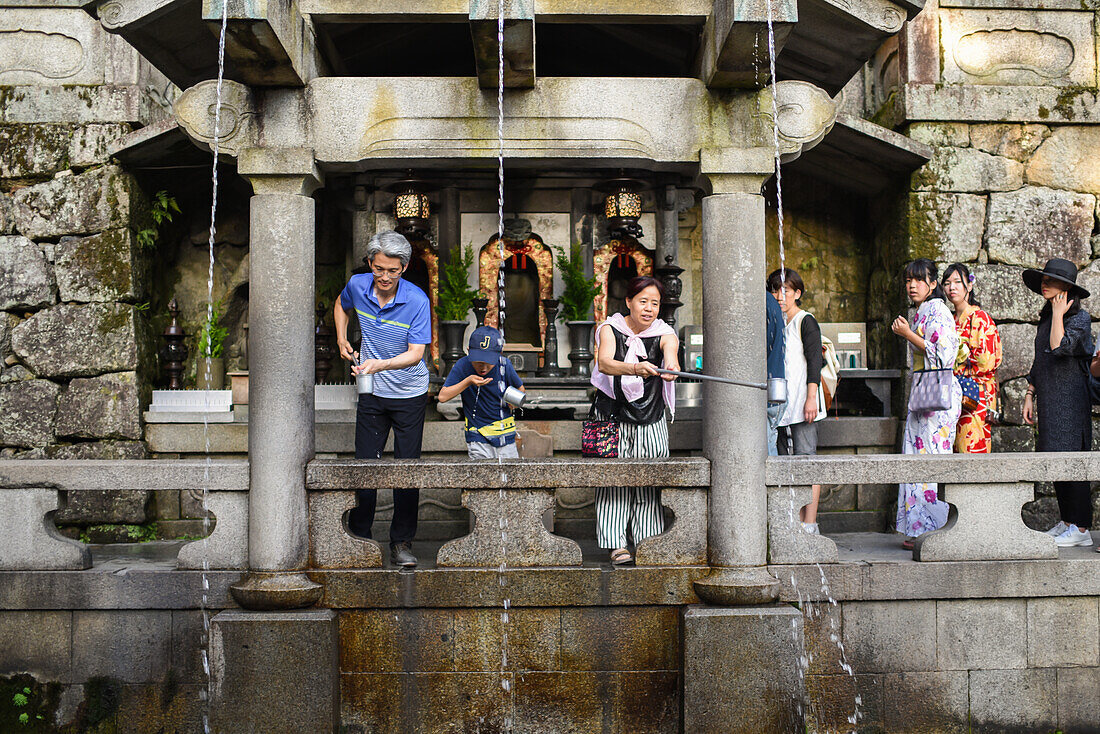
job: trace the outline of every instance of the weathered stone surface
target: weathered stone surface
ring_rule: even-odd
[[[913,192],[909,198],[909,247],[911,257],[926,257],[938,262],[970,262],[976,260],[981,246],[985,222],[986,201],[984,196],[969,194],[945,194],[929,192]]]
[[[338,644],[336,614],[330,610],[306,610],[289,612],[257,612],[229,611],[218,614],[212,619],[210,648],[212,679],[211,724],[214,731],[231,731],[239,729],[240,722],[248,722],[252,731],[336,731],[339,726],[339,668],[337,664]],[[310,691],[308,705],[303,705],[302,691]]]
[[[145,285],[139,273],[141,255],[135,244],[132,230],[126,228],[112,230],[86,238],[65,238],[55,247],[54,271],[61,301],[78,302],[134,300],[144,295]]]
[[[515,609],[509,612],[507,628],[509,668],[521,670],[562,670],[561,657],[562,618],[561,610],[556,608]],[[497,609],[455,609],[454,614],[454,628],[453,670],[458,671],[499,671],[501,665],[502,631],[501,611]]]
[[[561,612],[561,663],[564,670],[677,670],[679,666],[680,640],[679,609],[669,606],[656,607],[603,607],[563,608]]]
[[[910,734],[969,734],[967,723],[969,713],[968,684],[968,673],[964,671],[924,671],[885,674],[883,689],[884,695],[883,706],[886,730],[892,732],[906,732]]]
[[[46,380],[27,380],[0,385],[0,445],[27,447],[37,447],[44,446],[53,440],[60,387],[56,383]]]
[[[921,190],[935,190],[943,192],[971,192],[975,193],[1009,191],[1019,188],[1023,183],[1024,166],[1016,161],[968,148],[941,147],[935,149],[931,160],[913,175],[914,188]]]
[[[1029,599],[1027,603],[1028,633],[1028,666],[1034,668],[1093,666],[1100,665],[1100,622],[1098,618],[1098,601],[1096,597],[1058,597]]]
[[[1100,195],[1100,169],[1095,164],[1094,154],[1100,144],[1100,130],[1090,126],[1060,126],[1053,129],[1052,133],[1035,152],[1027,166],[1027,179],[1029,183],[1053,188],[1087,192]]]
[[[103,460],[120,460],[149,459],[147,446],[143,442],[133,441],[105,440],[58,445],[49,447],[47,451],[49,458],[59,460],[86,459]]]
[[[346,515],[356,504],[355,492],[350,491],[310,492],[308,499],[309,505],[309,515],[310,565],[315,568],[379,568],[383,565],[381,545],[376,541],[352,535],[347,527]]]
[[[914,558],[921,561],[1004,560],[1009,559],[1054,559],[1058,557],[1058,549],[1050,536],[1029,529],[1023,524],[1019,508],[1032,499],[1032,485],[1024,483],[991,483],[987,484],[946,484],[944,499],[957,509],[957,518],[945,527],[925,534],[916,539]],[[994,532],[983,533],[983,529]]]
[[[1023,268],[1009,265],[979,263],[968,266],[975,277],[975,294],[984,310],[1000,325],[1002,321],[1037,321],[1038,312],[1042,302],[1040,297],[1027,289],[1022,280]]]
[[[70,678],[72,621],[72,613],[65,611],[2,611],[0,615],[0,675],[30,674],[42,682],[68,682]]]
[[[656,734],[674,734],[679,731],[680,691],[679,673],[667,671],[641,671],[547,672],[533,671],[515,675],[515,730],[537,734],[558,734],[564,731],[588,732],[599,731],[626,732],[652,732]],[[498,719],[486,717],[485,726],[460,715],[442,721],[434,730],[445,730],[447,724],[464,718],[467,723],[464,731],[500,731],[505,727],[494,725]],[[500,688],[498,673],[496,679],[488,684]]]
[[[1034,347],[1036,332],[1036,327],[1030,324],[998,324],[998,330],[1001,337],[1003,358],[997,372],[997,377],[1001,382],[1025,376],[1029,373],[1034,359]]]
[[[1025,161],[1040,145],[1050,133],[1050,128],[1044,125],[1032,124],[998,124],[994,125],[970,125],[970,140],[973,147],[994,155],[1004,156],[1020,161]]]
[[[1087,266],[1081,269],[1078,274],[1077,282],[1092,294],[1096,294],[1100,293],[1100,261],[1094,261]],[[1090,306],[1086,303],[1086,309]]]
[[[57,303],[48,263],[41,247],[25,237],[19,236],[0,236],[0,310],[23,308],[37,309]]]
[[[974,599],[970,600],[952,600],[936,602],[936,640],[938,663],[933,669],[948,670],[985,670],[1021,669],[1027,667],[1027,637],[1020,632],[1026,628],[1026,599]]]
[[[428,673],[361,673],[341,675],[340,722],[351,730],[359,730],[390,734],[413,731],[478,731],[501,731],[505,729],[504,718],[511,713],[503,695],[471,695],[471,692],[500,691],[501,673],[469,672],[454,673],[432,672]],[[514,686],[514,674],[506,677]]]
[[[0,193],[0,235],[6,235],[13,234],[15,226],[13,203],[10,195],[6,193]]]
[[[798,519],[800,509],[810,503],[812,496],[812,488],[808,486],[791,487],[768,487],[768,522],[769,544],[768,556],[770,563],[797,564],[814,563],[836,563],[838,558],[836,543],[827,537],[806,533]]]
[[[990,259],[997,262],[1041,268],[1048,258],[1057,257],[1068,259],[1080,266],[1087,262],[1091,256],[1090,236],[1092,231],[1096,198],[1090,194],[1060,191],[1046,187],[1028,186],[1016,191],[991,194],[985,240]]]
[[[964,123],[942,122],[918,122],[910,124],[905,134],[916,141],[935,147],[968,147],[970,143],[969,126]]]
[[[0,570],[50,570],[85,569],[91,565],[91,557],[87,546],[60,535],[52,522],[46,520],[47,513],[57,510],[59,506],[58,492],[54,489],[24,488],[0,488],[0,517],[4,517],[4,532],[0,534]]]
[[[797,662],[802,650],[802,614],[791,607],[765,606],[734,608],[692,606],[683,611],[684,656],[683,669],[684,681],[683,730],[701,734],[728,734],[731,722],[736,721],[740,730],[748,732],[797,731],[803,728],[801,715],[804,686]],[[739,676],[728,675],[731,670],[739,670]]]
[[[183,569],[243,569],[248,567],[248,495],[244,492],[208,492],[206,503],[208,509],[213,516],[212,530],[204,540],[193,541],[184,545],[177,555],[177,567]],[[200,521],[199,528],[203,527]]]
[[[142,683],[162,680],[167,671],[171,634],[171,613],[167,611],[75,611],[73,619],[73,682],[83,682],[95,677],[109,677],[126,683]]]
[[[104,166],[76,175],[59,176],[47,182],[23,188],[14,192],[13,199],[16,228],[23,235],[33,238],[88,234],[129,225],[135,209],[142,205],[140,191],[132,177],[113,166]]]
[[[495,567],[505,562],[510,566],[578,566],[582,561],[580,548],[575,541],[550,534],[543,525],[542,518],[546,510],[554,508],[553,490],[528,489],[507,491],[501,498],[499,491],[493,490],[467,489],[462,492],[462,501],[475,517],[475,523],[470,535],[446,543],[438,552],[437,561],[438,566]],[[507,527],[507,541],[502,543],[501,527]]]
[[[636,564],[641,566],[680,565],[700,565],[706,563],[706,536],[707,492],[701,489],[663,488],[661,492],[661,505],[671,510],[674,516],[671,525],[667,525],[664,533],[644,540],[638,544],[635,556]]]
[[[1057,727],[1056,671],[1052,669],[1034,669],[1020,670],[985,668],[970,670],[971,730],[982,732],[1029,731],[1054,731]]]
[[[133,307],[125,304],[98,304],[76,305],[63,304],[35,314],[15,327],[12,333],[12,349],[28,367],[41,376],[92,376],[108,372],[135,370],[138,360],[136,312]]]
[[[54,519],[59,524],[93,525],[118,523],[123,524],[142,524],[151,520],[152,496],[149,491],[118,489],[69,492],[65,507],[57,512]]]
[[[993,451],[998,452],[1030,452],[1035,450],[1035,430],[1033,426],[1025,425],[993,426],[992,433]]]
[[[7,178],[21,178],[47,175],[74,167],[84,167],[104,162],[107,158],[109,145],[117,140],[128,131],[128,126],[117,124],[96,124],[81,126],[50,124],[35,125],[14,125],[0,126],[0,147],[13,153],[0,158],[0,176]]]
[[[58,404],[57,434],[63,437],[141,439],[141,395],[136,372],[120,372],[89,378],[74,378],[62,394]]]
[[[936,624],[936,610],[934,601],[904,601],[900,602],[845,602],[843,609],[843,643],[850,664],[857,670],[864,672],[887,672],[913,670],[933,670],[937,668],[935,648],[929,644],[928,636]],[[926,634],[914,635],[912,630],[922,630]]]
[[[389,673],[406,671],[429,672],[443,672],[453,670],[454,630],[454,611],[447,609],[415,609],[395,611],[365,609],[343,612],[339,616],[340,671],[362,673],[369,672]]]
[[[1096,722],[1100,721],[1100,696],[1096,695],[1100,688],[1100,668],[1081,668],[1061,669],[1057,670],[1058,718],[1060,728],[1064,731],[1087,731],[1096,726]]]
[[[857,717],[857,731],[882,731],[883,714],[883,676],[879,674],[859,674],[852,675],[843,672],[826,675],[807,675],[806,685],[809,708],[807,730],[815,732],[832,732],[853,731],[851,719]]]

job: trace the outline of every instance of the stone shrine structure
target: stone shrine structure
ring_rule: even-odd
[[[739,380],[764,380],[762,278],[779,261],[775,160],[782,159],[785,262],[811,282],[806,305],[824,320],[867,324],[871,368],[902,366],[889,323],[903,309],[899,268],[914,256],[970,263],[1006,344],[1001,379],[1009,423],[996,432],[998,456],[894,457],[898,405],[823,430],[823,449],[849,455],[767,460],[763,390],[706,386],[701,420],[676,422],[672,459],[637,463],[578,459],[574,422],[531,427],[557,454],[502,469],[445,456],[462,448],[455,423],[429,422],[430,457],[407,463],[352,461],[349,423],[324,419],[314,403],[314,315],[318,298],[335,298],[373,231],[393,226],[391,186],[413,170],[435,188],[427,238],[441,262],[496,235],[497,12],[492,0],[231,2],[220,0],[0,0],[0,677],[31,690],[29,707],[58,731],[112,724],[121,730],[202,730],[203,649],[213,674],[208,714],[214,731],[504,731],[687,731],[1090,731],[1100,719],[1100,578],[1095,553],[1058,550],[1035,529],[1051,513],[1050,480],[1100,480],[1100,462],[1090,454],[1039,455],[1018,414],[1039,305],[1021,286],[1020,271],[1058,255],[1083,267],[1082,285],[1100,293],[1098,204],[1096,7],[1057,0],[801,0],[797,2],[504,0],[506,207],[554,247],[580,243],[589,262],[607,241],[597,184],[623,172],[645,182],[643,248],[684,269],[678,324],[701,324],[706,371]],[[247,418],[199,427],[145,420],[165,305],[176,294],[192,335],[205,312],[211,147],[218,104],[221,193],[213,288],[229,329],[227,353],[249,368]],[[660,485],[669,530],[637,548],[637,568],[612,570],[564,529],[596,485]],[[392,492],[425,487],[422,518],[446,543],[411,574],[384,567],[381,546],[347,534],[342,518],[363,486]],[[900,481],[940,481],[959,518],[906,555],[860,521],[888,517],[891,487]],[[186,538],[143,546],[91,545],[59,534],[68,517],[88,534],[99,522],[140,534],[154,517]],[[791,521],[815,482],[835,487],[833,527],[808,537]],[[179,221],[156,226],[151,213],[162,189],[181,201]],[[226,78],[216,98],[218,37],[227,13]],[[501,609],[510,604],[508,664],[502,664]]]

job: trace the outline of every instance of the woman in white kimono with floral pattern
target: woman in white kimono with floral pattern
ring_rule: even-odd
[[[958,354],[959,341],[953,316],[937,278],[937,266],[929,259],[916,259],[905,267],[906,294],[918,308],[912,327],[902,315],[893,322],[892,330],[909,342],[913,369],[953,368]],[[907,414],[903,442],[903,453],[908,454],[952,454],[957,423],[961,412],[961,388],[956,380],[951,380],[952,397],[949,409],[937,411],[911,411]],[[896,531],[909,537],[903,542],[903,548],[912,549],[914,537],[944,526],[948,515],[948,503],[938,500],[937,483],[908,483],[899,485]]]

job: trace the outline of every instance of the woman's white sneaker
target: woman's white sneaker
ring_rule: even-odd
[[[818,523],[813,523],[801,522],[802,528],[805,533],[815,535],[820,535]]]
[[[1059,521],[1056,525],[1047,531],[1045,533],[1056,538],[1066,531],[1068,525],[1063,521]]]
[[[1088,530],[1081,531],[1076,525],[1070,524],[1064,532],[1055,538],[1056,545],[1060,547],[1091,546],[1093,542],[1092,536]]]

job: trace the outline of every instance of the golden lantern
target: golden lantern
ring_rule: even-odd
[[[419,239],[425,237],[430,230],[430,202],[428,196],[423,192],[428,188],[423,182],[413,178],[394,183],[389,189],[396,192],[393,207],[393,214],[396,221],[395,230],[410,239]]]
[[[607,194],[604,203],[604,212],[610,234],[613,238],[625,235],[636,238],[643,237],[643,232],[639,221],[642,211],[642,199],[639,193],[641,183],[632,179],[620,178],[605,182],[599,188]]]

